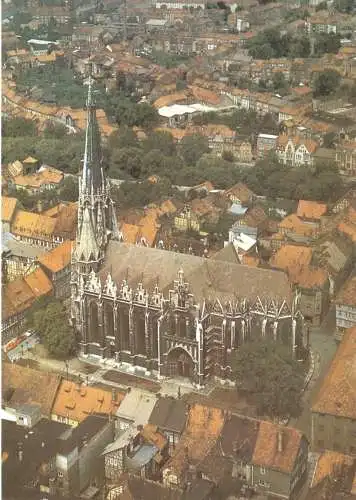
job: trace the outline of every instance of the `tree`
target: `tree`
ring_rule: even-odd
[[[65,177],[60,190],[59,196],[62,201],[65,201],[74,202],[78,200],[79,187],[78,178],[70,176],[66,176],[68,177]]]
[[[301,413],[301,399],[304,382],[304,367],[292,358],[291,348],[274,342],[261,340],[242,345],[238,350],[234,351],[231,362],[234,378],[239,389],[246,392],[247,396],[255,406],[259,416],[277,417],[281,418],[291,416],[296,417]]]
[[[51,121],[47,122],[44,131],[44,137],[47,138],[63,139],[67,134],[67,129],[65,125],[57,123],[52,123],[54,122]]]
[[[276,73],[275,72],[272,78],[272,83],[274,90],[279,91],[284,91],[286,90],[288,86],[287,82],[283,73],[279,72]]]
[[[135,133],[132,129],[127,126],[120,126],[119,130],[115,131],[109,136],[108,143],[110,149],[118,148],[133,147],[137,148],[140,147]]]
[[[327,69],[317,75],[313,82],[314,93],[314,97],[322,97],[327,96],[335,92],[339,85],[341,78],[340,74],[336,71],[331,69]]]
[[[355,6],[354,1],[355,0],[335,0],[333,4],[334,7],[340,12],[348,13],[348,14],[352,13],[353,10]]]
[[[115,149],[111,152],[110,161],[109,175],[114,178],[126,178],[131,177],[136,178],[140,177],[141,172],[142,158],[142,152],[139,148],[128,147],[127,148]]]
[[[327,8],[327,3],[328,2],[324,1],[320,3],[315,7],[315,10],[316,12],[322,10],[326,10]]]
[[[32,120],[27,119],[19,117],[14,117],[16,118],[4,119],[2,123],[2,137],[9,137],[30,136],[32,137],[37,135],[37,128],[36,123]]]
[[[184,136],[180,144],[180,152],[183,158],[188,165],[195,165],[202,155],[209,152],[209,146],[207,138],[202,136],[198,134]]]
[[[67,314],[65,308],[61,302],[56,299],[52,299],[42,307],[37,307],[30,320],[31,325],[39,335],[49,354],[57,358],[64,359],[71,355],[75,352],[75,347],[76,341],[74,332],[68,322]]]
[[[176,147],[171,133],[167,131],[162,130],[158,130],[151,133],[144,142],[143,145],[144,150],[147,152],[154,150],[158,150],[162,152],[166,156],[173,156],[176,152]]]
[[[339,34],[331,33],[328,34],[324,33],[320,33],[316,38],[315,46],[314,51],[315,49],[315,55],[319,56],[325,53],[337,53],[341,46],[341,37]]]

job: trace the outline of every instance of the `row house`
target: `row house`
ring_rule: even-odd
[[[313,162],[313,154],[316,150],[319,144],[313,140],[303,139],[299,136],[293,136],[289,137],[285,135],[279,135],[277,142],[277,155],[280,162],[286,165],[293,166],[311,165]]]
[[[254,60],[250,65],[250,76],[257,84],[260,79],[271,79],[276,72],[281,73],[285,76],[286,80],[290,80],[290,75],[291,61],[282,58],[280,59],[258,60]]]
[[[336,316],[336,327],[335,338],[338,340],[342,340],[343,336],[348,329],[356,326],[356,276],[351,276],[345,283],[337,295],[335,300]]]
[[[156,426],[159,431],[165,436],[168,442],[168,450],[170,455],[172,455],[177,447],[180,439],[185,428],[188,410],[188,405],[181,399],[176,399],[172,397],[165,396],[160,398],[156,401],[155,405],[149,418],[149,424]]]
[[[60,299],[64,299],[70,297],[70,281],[71,263],[72,241],[68,240],[63,243],[52,250],[43,254],[39,257],[38,262],[52,283],[54,292],[54,296]]]
[[[232,102],[234,104],[244,109],[253,111],[262,116],[269,113],[279,116],[281,110],[285,106],[287,101],[283,98],[267,93],[253,93],[247,90],[235,89],[227,91],[222,89],[221,91],[222,95],[226,95]]]
[[[109,417],[113,420],[117,410],[125,396],[123,392],[107,390],[103,388],[75,382],[62,378],[52,406],[50,418],[53,421],[64,423],[74,428],[80,425],[86,418],[89,414],[100,414]]]
[[[33,9],[31,13],[36,20],[43,24],[47,25],[54,19],[57,24],[65,24],[70,22],[71,18],[71,14],[69,9],[59,6],[44,6],[40,7],[36,7],[36,9]]]
[[[352,188],[346,192],[343,196],[336,201],[332,209],[332,213],[337,214],[342,213],[352,205],[356,200],[356,188]]]
[[[355,176],[356,172],[356,142],[349,142],[347,143],[339,144],[336,148],[335,160],[337,164],[339,170],[342,174],[351,176]]]
[[[322,218],[327,214],[327,207],[325,204],[317,202],[304,200],[300,200],[297,208],[297,212],[289,215],[282,219],[282,220],[278,225],[278,232],[291,241],[302,243],[308,243],[316,239],[320,235],[322,228]]]
[[[138,426],[145,426],[148,422],[154,408],[157,402],[157,398],[156,395],[138,388],[131,388],[126,394],[115,414],[115,424],[116,434],[121,434],[122,432],[130,429],[136,432]]]
[[[207,2],[206,0],[190,1],[192,0],[165,0],[161,1],[155,1],[155,9],[175,9],[179,10],[188,9],[194,9],[203,10],[206,8]]]
[[[311,18],[305,22],[305,29],[308,34],[317,34],[321,33],[332,34],[330,33],[337,34],[337,23],[333,22],[331,18],[328,20],[321,18],[315,17],[317,18]]]
[[[351,241],[346,237],[335,232],[330,237],[323,237],[322,241],[318,243],[313,252],[313,263],[327,271],[329,282],[329,291],[331,299],[335,297],[343,284],[352,271],[353,263],[353,246]],[[326,228],[330,230],[330,224],[328,219],[325,223]]]
[[[68,429],[60,435],[57,442],[58,446],[54,460],[56,476],[55,487],[55,491],[62,496],[71,497],[88,492],[89,494],[98,493],[104,482],[104,466],[101,454],[105,448],[114,439],[114,424],[105,415],[99,414],[95,415],[87,415],[85,419],[77,427]]]
[[[38,258],[42,256],[46,251],[45,249],[18,241],[9,233],[2,233],[2,279],[4,283],[14,280],[17,278],[22,277],[30,273],[38,267]]]
[[[314,325],[319,325],[327,312],[329,305],[329,285],[327,272],[321,268],[312,265],[312,248],[308,246],[285,244],[274,254],[270,262],[272,268],[284,270],[288,275],[293,287],[298,291],[299,297],[299,304],[303,315],[306,321]]]
[[[308,104],[304,104],[288,105],[283,107],[279,110],[278,117],[278,122],[281,123],[287,120],[297,120],[306,115],[310,111],[312,111],[312,103]]]
[[[163,484],[168,487],[182,487],[188,482],[194,483],[197,478],[202,476],[218,485],[233,482],[238,479],[248,488],[256,490],[259,494],[289,499],[295,499],[305,484],[307,473],[308,441],[300,431],[273,423],[254,419],[239,415],[216,408],[195,404],[189,409],[186,428],[175,452],[163,469]]]
[[[257,157],[260,158],[266,157],[270,152],[274,152],[277,148],[278,140],[279,139],[277,135],[271,134],[260,133],[257,138]]]
[[[62,171],[48,166],[42,166],[36,173],[25,175],[20,175],[10,178],[8,181],[9,188],[12,188],[17,191],[25,191],[31,195],[36,195],[42,192],[50,191],[55,189],[59,189],[64,179],[64,175]]]
[[[6,284],[3,290],[2,299],[2,322],[1,326],[2,342],[4,345],[19,334],[24,327],[26,316],[34,303],[40,298],[52,295],[53,291],[52,284],[42,269],[38,268],[24,277],[18,278]]]
[[[19,203],[17,199],[13,197],[1,196],[1,214],[2,232],[6,233],[9,232],[19,206]]]
[[[312,450],[320,452],[327,450],[350,455],[356,457],[356,393],[355,389],[356,377],[354,366],[356,362],[356,328],[352,327],[346,331],[325,377],[318,393],[315,398],[312,406],[311,425],[311,442]]]
[[[107,485],[111,486],[118,482],[122,474],[127,472],[138,475],[147,479],[158,479],[160,475],[160,469],[168,457],[168,443],[166,438],[158,431],[157,426],[150,424],[144,426],[140,425],[136,429],[131,427],[121,433],[113,443],[111,443],[104,449],[102,454],[105,461],[105,477]]]
[[[63,242],[64,240],[63,236],[57,233],[56,228],[56,218],[52,218],[45,215],[19,210],[16,215],[13,223],[11,229],[12,234],[20,241],[48,249],[53,248]]]

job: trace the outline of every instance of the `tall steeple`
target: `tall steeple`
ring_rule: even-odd
[[[110,184],[104,172],[100,132],[96,116],[96,110],[93,87],[93,79],[90,74],[88,82],[88,90],[86,106],[87,110],[87,121],[85,137],[85,146],[82,172],[79,184],[78,225],[76,247],[74,251],[74,262],[78,264],[77,271],[84,276],[89,274],[91,270],[97,271],[105,255],[105,250],[109,240],[117,238],[117,229],[114,205],[110,197]]]

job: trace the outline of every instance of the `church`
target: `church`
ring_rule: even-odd
[[[304,342],[303,318],[299,310],[299,297],[292,290],[286,274],[280,271],[244,266],[227,259],[225,249],[212,258],[201,257],[142,246],[127,244],[121,240],[117,226],[115,206],[110,196],[110,184],[103,169],[99,127],[97,122],[92,83],[90,78],[87,101],[87,122],[83,168],[79,184],[78,231],[72,257],[71,298],[71,321],[80,335],[80,352],[82,356],[91,355],[137,366],[161,378],[186,377],[199,388],[210,378],[227,379],[231,377],[231,354],[242,345],[253,340],[265,339],[286,344],[293,355]]]

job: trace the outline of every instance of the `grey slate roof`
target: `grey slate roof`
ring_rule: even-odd
[[[240,264],[240,263],[236,249],[233,243],[229,243],[210,258],[214,259],[212,260],[216,260],[228,262],[236,264]]]
[[[136,425],[145,425],[148,421],[152,411],[156,403],[156,396],[136,388],[131,388],[130,392],[127,393],[116,413],[116,417],[134,422]]]
[[[172,397],[162,397],[157,401],[149,419],[149,423],[155,425],[160,429],[179,433],[183,432],[186,423],[187,413],[187,407],[184,401],[176,399]]]
[[[136,288],[141,281],[147,291],[152,291],[157,284],[163,293],[167,293],[171,289],[180,269],[184,270],[184,278],[189,284],[190,290],[197,300],[220,298],[228,300],[237,297],[254,300],[258,296],[262,298],[273,298],[277,300],[291,300],[291,289],[287,276],[284,272],[267,269],[255,268],[233,263],[209,259],[201,257],[132,245],[115,241],[111,241],[108,246],[105,260],[99,275],[104,281],[109,273],[115,282],[119,284],[126,279],[131,288]]]
[[[4,251],[10,251],[12,255],[19,257],[30,258],[35,259],[41,255],[47,252],[47,250],[36,246],[24,243],[18,240],[10,233],[2,233],[2,240],[3,244],[2,249]]]

